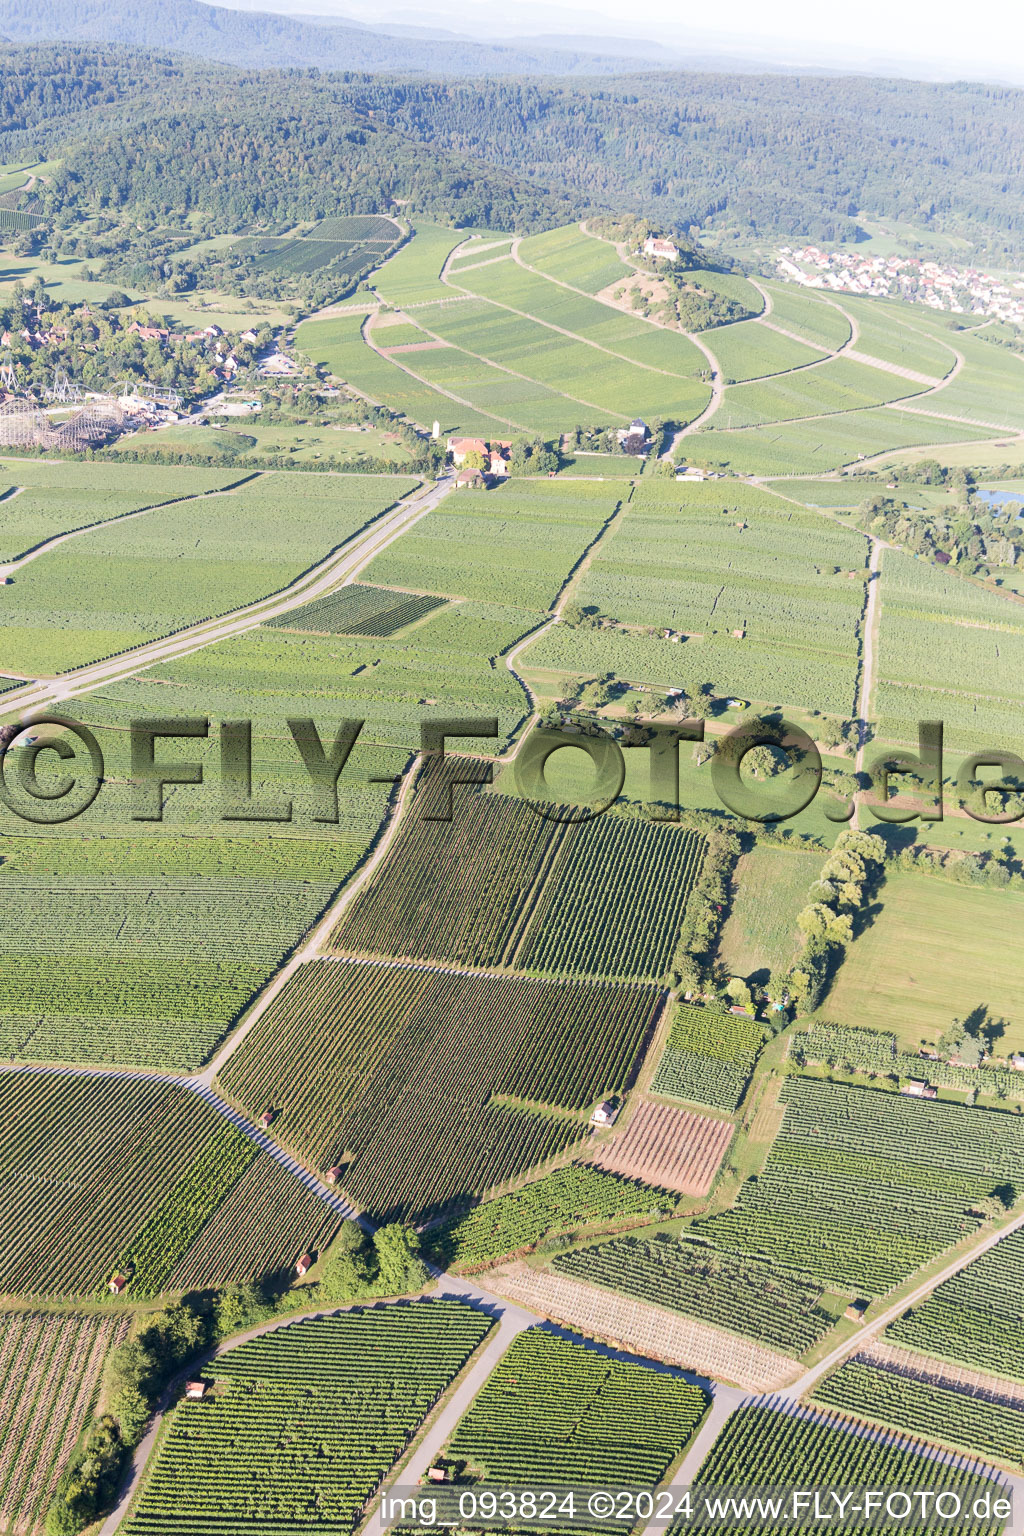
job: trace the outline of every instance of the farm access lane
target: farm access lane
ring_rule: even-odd
[[[431,489],[415,491],[377,519],[364,533],[354,536],[281,592],[114,657],[71,670],[55,679],[36,680],[0,696],[0,719],[23,718],[33,710],[54,708],[60,701],[124,679],[157,662],[177,659],[224,639],[231,638],[353,582],[371,559],[439,504],[454,488],[454,476],[445,474]]]

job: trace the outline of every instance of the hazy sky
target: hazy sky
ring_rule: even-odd
[[[646,0],[642,6],[626,7],[618,0],[504,0],[496,5],[493,0],[219,0],[237,8],[350,17],[371,25],[391,22],[441,27],[498,41],[505,37],[572,32],[597,38],[619,35],[666,42],[685,50],[761,57],[785,63],[855,68],[874,66],[914,74],[1024,81],[1024,0],[823,0],[778,0],[770,7],[761,0],[733,0],[727,5],[682,7],[677,0]]]

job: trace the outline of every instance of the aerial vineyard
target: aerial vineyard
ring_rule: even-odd
[[[17,582],[5,591],[0,624],[0,640],[7,669],[45,676],[110,656],[279,592],[400,499],[419,482],[407,476],[343,477],[283,471],[251,477],[237,489],[177,502],[113,526],[107,523],[44,553],[19,572]],[[126,490],[134,466],[121,466]]]
[[[754,1341],[656,1305],[652,1305],[595,1284],[581,1282],[565,1275],[517,1261],[487,1277],[500,1293],[561,1325],[593,1338],[615,1341],[616,1346],[642,1356],[684,1367],[755,1392],[769,1392],[793,1380],[798,1371],[791,1358]]]
[[[493,1326],[488,1316],[457,1300],[432,1300],[363,1310],[291,1324],[217,1356],[204,1373],[219,1386],[214,1398],[178,1403],[135,1508],[124,1526],[126,1536],[201,1536],[243,1528],[259,1536],[303,1536],[312,1531],[346,1532],[359,1522],[368,1500],[405,1449],[426,1415]]]
[[[799,1355],[814,1346],[832,1328],[835,1318],[819,1305],[822,1287],[805,1277],[775,1269],[768,1260],[718,1252],[684,1234],[677,1239],[664,1233],[651,1238],[627,1236],[558,1255],[553,1262],[554,1270],[577,1280],[606,1287],[628,1297],[696,1318],[788,1354]]]
[[[818,1023],[811,1030],[798,1032],[790,1038],[789,1048],[794,1060],[823,1063],[846,1070],[904,1079],[920,1079],[925,1076],[929,1082],[965,1092],[975,1091],[1008,1099],[1024,1099],[1024,1078],[1014,1068],[983,1064],[977,1068],[958,1067],[942,1060],[924,1059],[918,1054],[900,1050],[895,1035],[882,1031]]]
[[[609,815],[584,823],[549,820],[522,800],[460,786],[458,780],[481,770],[468,759],[446,758],[423,773],[401,831],[379,876],[358,896],[329,938],[337,952],[482,965],[513,966],[528,973],[608,979],[660,978],[669,967],[690,892],[699,874],[705,841],[695,833]],[[426,819],[446,809],[446,794],[452,795],[450,821]]]
[[[423,773],[399,834],[380,873],[357,897],[330,937],[330,947],[342,952],[372,953],[483,966],[511,962],[535,886],[548,866],[565,830],[562,825],[535,815],[523,801],[458,786],[458,776],[480,775],[482,764],[447,758],[442,766]],[[427,820],[425,813],[444,813],[446,792],[453,796],[450,821]]]
[[[479,1205],[465,1215],[453,1218],[429,1230],[427,1234],[431,1255],[441,1268],[480,1266],[533,1246],[544,1238],[605,1221],[612,1224],[631,1217],[655,1219],[673,1209],[673,1198],[661,1191],[575,1162],[498,1198]]]
[[[827,1416],[754,1405],[741,1407],[727,1421],[698,1474],[697,1482],[708,1491],[716,1487],[805,1488],[821,1487],[914,1488],[954,1492],[969,1503],[985,1491],[994,1497],[1006,1495],[993,1476],[983,1469],[958,1460],[951,1463],[936,1461],[910,1446],[888,1444],[876,1434],[866,1433]],[[744,1525],[744,1536],[774,1536],[786,1527],[786,1522]],[[894,1520],[871,1526],[881,1536],[897,1536],[906,1529],[906,1521]],[[973,1525],[979,1536],[998,1536],[1004,1521],[994,1519]]]
[[[751,1016],[732,1014],[723,1009],[680,1003],[652,1082],[652,1091],[727,1111],[735,1109],[745,1092],[764,1038],[764,1027]]]
[[[0,1074],[0,1175],[9,1194],[0,1218],[0,1290],[32,1296],[89,1296],[103,1293],[111,1274],[131,1271],[127,1297],[151,1295],[167,1286],[172,1269],[186,1258],[222,1199],[244,1182],[256,1161],[270,1161],[208,1105],[177,1084],[140,1076],[123,1078],[22,1070]],[[274,1224],[251,1226],[252,1262],[238,1278],[251,1279],[278,1267],[280,1244]],[[334,1211],[318,1200],[315,1228],[301,1231],[299,1250],[333,1235],[340,1222]],[[197,1285],[219,1284],[232,1269],[228,1257],[213,1249],[204,1268],[195,1265]],[[288,1202],[279,1217],[295,1226],[292,1203]],[[298,1205],[307,1192],[293,1179]]]
[[[985,1399],[911,1379],[893,1371],[855,1360],[847,1362],[815,1388],[814,1398],[823,1404],[956,1449],[993,1458],[1018,1468],[1024,1464],[1024,1406]]]
[[[23,1533],[38,1531],[56,1486],[94,1403],[104,1362],[110,1349],[126,1335],[129,1322],[111,1317],[19,1312],[0,1314],[0,1502],[0,1521],[4,1530]]]
[[[356,584],[351,584],[332,594],[268,620],[268,626],[319,633],[358,634],[373,636],[388,636],[445,604],[445,599]]]
[[[1024,1175],[1024,1126],[1012,1116],[953,1104],[916,1100],[872,1090],[792,1077],[782,1085],[785,1119],[762,1172],[743,1186],[735,1208],[700,1223],[700,1235],[723,1249],[770,1256],[778,1265],[811,1272],[821,1280],[869,1296],[879,1296],[977,1228],[979,1218],[970,1207],[1009,1182],[1018,1185]]]
[[[644,1100],[636,1107],[627,1127],[602,1146],[594,1155],[594,1163],[607,1171],[661,1186],[692,1197],[702,1197],[709,1192],[733,1134],[734,1127],[731,1122]]]
[[[160,866],[168,843],[142,842],[130,850],[120,838],[79,843],[86,857],[70,868],[75,849],[70,840],[13,840],[0,874],[4,908],[4,953],[0,960],[0,1047],[5,1055],[25,1060],[94,1062],[186,1070],[196,1069],[327,904],[357,855],[352,849],[337,849],[332,880],[329,864],[307,845],[308,867],[273,877],[282,844],[250,846],[251,873],[218,876],[210,869],[163,875]],[[181,840],[189,855],[180,865],[202,866],[203,840]]]
[[[593,821],[565,826],[560,849],[515,957],[515,964],[526,970],[595,977],[662,976],[669,968],[690,893],[699,876],[706,845],[700,834],[607,814]]]
[[[943,1284],[928,1297],[890,1325],[885,1337],[912,1349],[1024,1381],[1024,1318],[1021,1303],[1021,1275],[1024,1262],[1024,1233],[1014,1232]]]
[[[474,1474],[499,1482],[643,1485],[655,1485],[698,1426],[709,1400],[701,1388],[635,1364],[622,1363],[588,1347],[533,1328],[518,1337],[455,1430],[446,1452],[451,1459],[468,1461]]]
[[[321,1170],[341,1165],[343,1186],[359,1205],[378,1220],[431,1213],[483,1193],[568,1149],[587,1129],[579,1112],[630,1084],[643,1045],[662,1000],[652,987],[599,986],[433,971],[417,966],[320,960],[301,967],[229,1061],[221,1080],[226,1091],[254,1115],[275,1110],[274,1134]]]

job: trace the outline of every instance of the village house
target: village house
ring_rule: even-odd
[[[487,483],[483,474],[480,470],[474,467],[461,469],[455,479],[455,486],[456,490],[464,488],[485,489]]]
[[[901,1095],[932,1100],[937,1099],[937,1088],[923,1080],[910,1079],[899,1088]]]
[[[486,459],[489,451],[487,443],[480,439],[456,437],[448,439],[447,448],[453,463],[457,467],[461,467],[469,454],[477,454]]]

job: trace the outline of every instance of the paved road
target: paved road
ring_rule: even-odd
[[[59,702],[129,676],[157,662],[176,659],[224,639],[237,635],[352,582],[371,559],[434,507],[454,488],[454,479],[449,474],[427,491],[413,492],[361,534],[355,536],[280,593],[137,648],[122,655],[75,668],[54,679],[36,680],[0,696],[0,718],[21,717],[39,708],[51,708]]]

